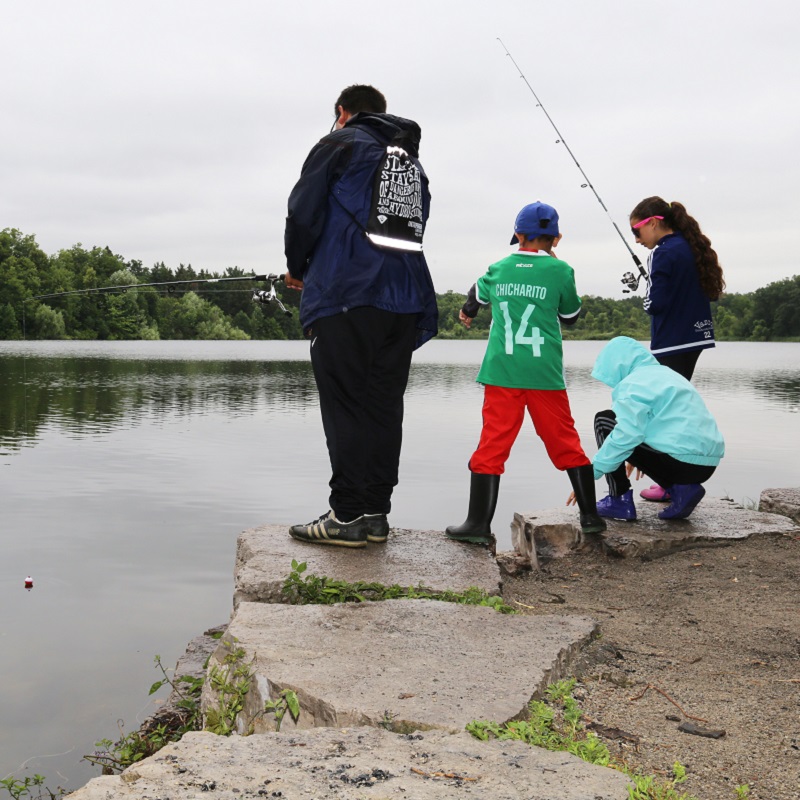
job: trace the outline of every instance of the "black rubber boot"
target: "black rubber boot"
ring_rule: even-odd
[[[595,483],[592,464],[566,470],[575,493],[580,513],[580,522],[583,534],[594,534],[603,532],[607,529],[607,525],[601,516],[597,513]]]
[[[446,535],[450,538],[458,541],[479,544],[490,545],[494,543],[494,537],[491,532],[491,522],[493,518],[497,502],[499,490],[500,475],[474,473],[471,473],[470,496],[467,519],[461,526],[450,526],[446,528]]]

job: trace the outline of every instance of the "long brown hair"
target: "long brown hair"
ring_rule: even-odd
[[[634,208],[630,215],[631,219],[642,220],[652,216],[662,216],[666,226],[682,234],[687,241],[696,259],[699,281],[704,292],[710,300],[717,300],[725,287],[722,269],[719,263],[717,254],[712,247],[709,239],[702,231],[698,222],[688,214],[684,206],[676,201],[669,203],[656,195],[643,200]]]

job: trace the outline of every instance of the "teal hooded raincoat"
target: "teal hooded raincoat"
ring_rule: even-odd
[[[629,337],[616,337],[606,345],[596,359],[592,376],[612,388],[612,407],[618,422],[600,448],[593,461],[595,479],[612,472],[628,459],[637,446],[643,444],[685,463],[704,466],[717,466],[724,454],[724,441],[715,421],[699,394],[690,382],[668,367],[661,365],[645,347]]]

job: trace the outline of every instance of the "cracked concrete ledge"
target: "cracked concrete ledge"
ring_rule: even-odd
[[[117,776],[97,777],[70,796],[71,800],[153,800],[157,798],[188,800],[205,796],[223,800],[258,800],[275,797],[284,800],[450,800],[469,798],[484,800],[623,800],[628,797],[628,779],[611,769],[590,765],[567,753],[546,751],[517,741],[480,742],[464,732],[453,735],[438,731],[404,736],[368,727],[345,730],[323,729],[245,737],[222,737],[207,733],[191,733]]]
[[[434,592],[463,591],[473,586],[484,590],[491,595],[500,595],[502,584],[500,570],[487,549],[451,541],[440,531],[393,529],[386,544],[371,544],[363,550],[316,545],[295,541],[288,536],[287,526],[265,525],[242,532],[238,538],[234,579],[234,610],[243,602],[284,603],[281,588],[290,571],[293,559],[307,564],[307,572],[337,580],[375,582],[387,585],[422,586]]]
[[[560,508],[515,515],[512,524],[512,543],[516,552],[529,559],[535,569],[540,561],[561,557],[569,552],[600,543],[608,553],[622,557],[659,557],[683,550],[724,544],[756,535],[771,534],[800,534],[800,528],[786,516],[747,509],[728,499],[706,497],[687,520],[661,520],[656,516],[665,504],[642,501],[636,503],[638,520],[634,522],[607,520],[608,530],[598,536],[584,537],[572,511]],[[788,492],[800,490],[780,490]]]
[[[764,512],[769,512],[786,516],[793,520],[796,524],[800,525],[800,488],[773,488],[762,491],[759,502],[759,511]]]
[[[400,733],[438,728],[456,732],[476,718],[502,722],[526,716],[528,701],[554,681],[567,676],[570,665],[585,644],[598,632],[597,622],[585,617],[502,615],[492,609],[431,600],[394,600],[378,602],[295,606],[241,602],[223,639],[209,662],[209,670],[223,666],[233,644],[244,652],[238,663],[250,666],[249,690],[236,721],[238,733],[274,731],[274,716],[263,714],[264,703],[287,688],[295,691],[302,707],[296,727],[383,726]],[[204,713],[220,706],[220,694],[206,681],[201,703]],[[291,730],[294,724],[287,714],[280,730]]]

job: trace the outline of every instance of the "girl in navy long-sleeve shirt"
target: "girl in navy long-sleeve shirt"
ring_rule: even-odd
[[[701,351],[715,346],[714,330],[710,302],[718,299],[725,285],[717,255],[695,219],[689,215],[682,204],[674,201],[670,203],[654,195],[641,201],[630,214],[631,229],[637,242],[650,250],[648,285],[643,307],[651,317],[651,352],[659,362],[690,380]],[[647,500],[661,501],[670,500],[668,492],[657,484],[639,493]]]
[[[684,206],[677,202],[669,203],[659,197],[650,197],[640,202],[630,214],[631,229],[638,242],[650,250],[648,287],[643,307],[651,317],[651,351],[658,361],[690,379],[701,350],[715,346],[713,322],[711,316],[710,301],[718,299],[724,287],[722,272],[716,253],[695,219],[688,214]]]

